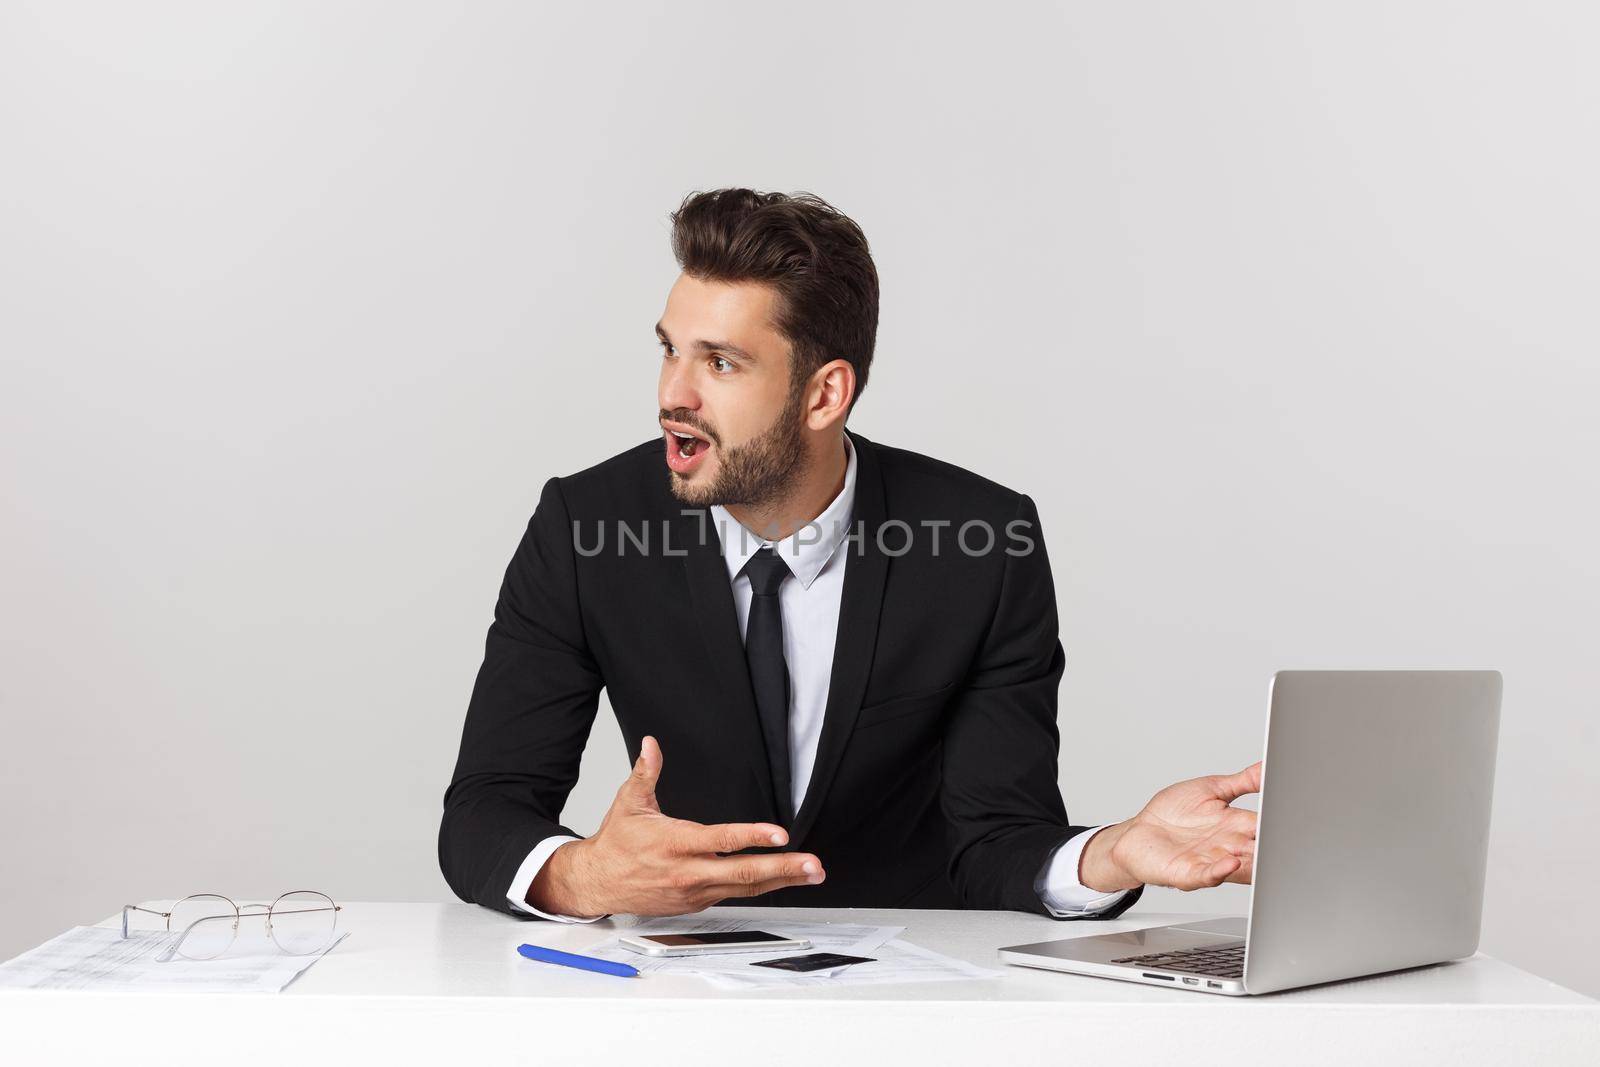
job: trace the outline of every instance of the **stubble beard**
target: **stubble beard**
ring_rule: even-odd
[[[804,467],[809,454],[802,428],[801,413],[804,393],[791,392],[773,425],[751,440],[739,446],[724,449],[719,445],[717,478],[708,485],[701,486],[668,469],[670,490],[679,501],[693,506],[706,507],[711,505],[761,507],[781,498]]]

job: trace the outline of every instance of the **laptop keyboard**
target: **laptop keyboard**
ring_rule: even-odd
[[[1132,964],[1159,969],[1224,978],[1240,978],[1243,974],[1245,941],[1217,946],[1205,946],[1171,952],[1127,957],[1110,961],[1119,964]]]

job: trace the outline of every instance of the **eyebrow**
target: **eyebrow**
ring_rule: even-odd
[[[700,339],[694,342],[693,347],[703,352],[718,351],[728,353],[753,364],[759,361],[744,349],[725,341],[709,340]],[[659,321],[655,326],[655,331],[658,336],[670,344],[674,343],[663,328]]]

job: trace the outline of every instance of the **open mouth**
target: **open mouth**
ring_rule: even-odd
[[[669,434],[673,437],[677,447],[678,455],[684,458],[691,458],[703,448],[709,448],[709,443],[694,435],[674,430],[668,430]]]
[[[666,461],[674,472],[685,475],[701,465],[714,446],[708,439],[692,431],[664,424]]]

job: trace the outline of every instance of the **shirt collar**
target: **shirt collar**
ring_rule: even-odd
[[[731,581],[737,577],[751,556],[762,546],[772,544],[804,588],[808,588],[827,563],[847,533],[855,495],[857,458],[848,434],[844,438],[847,461],[843,488],[821,514],[780,542],[771,542],[746,529],[721,505],[711,505],[709,511],[718,532],[722,554]]]

